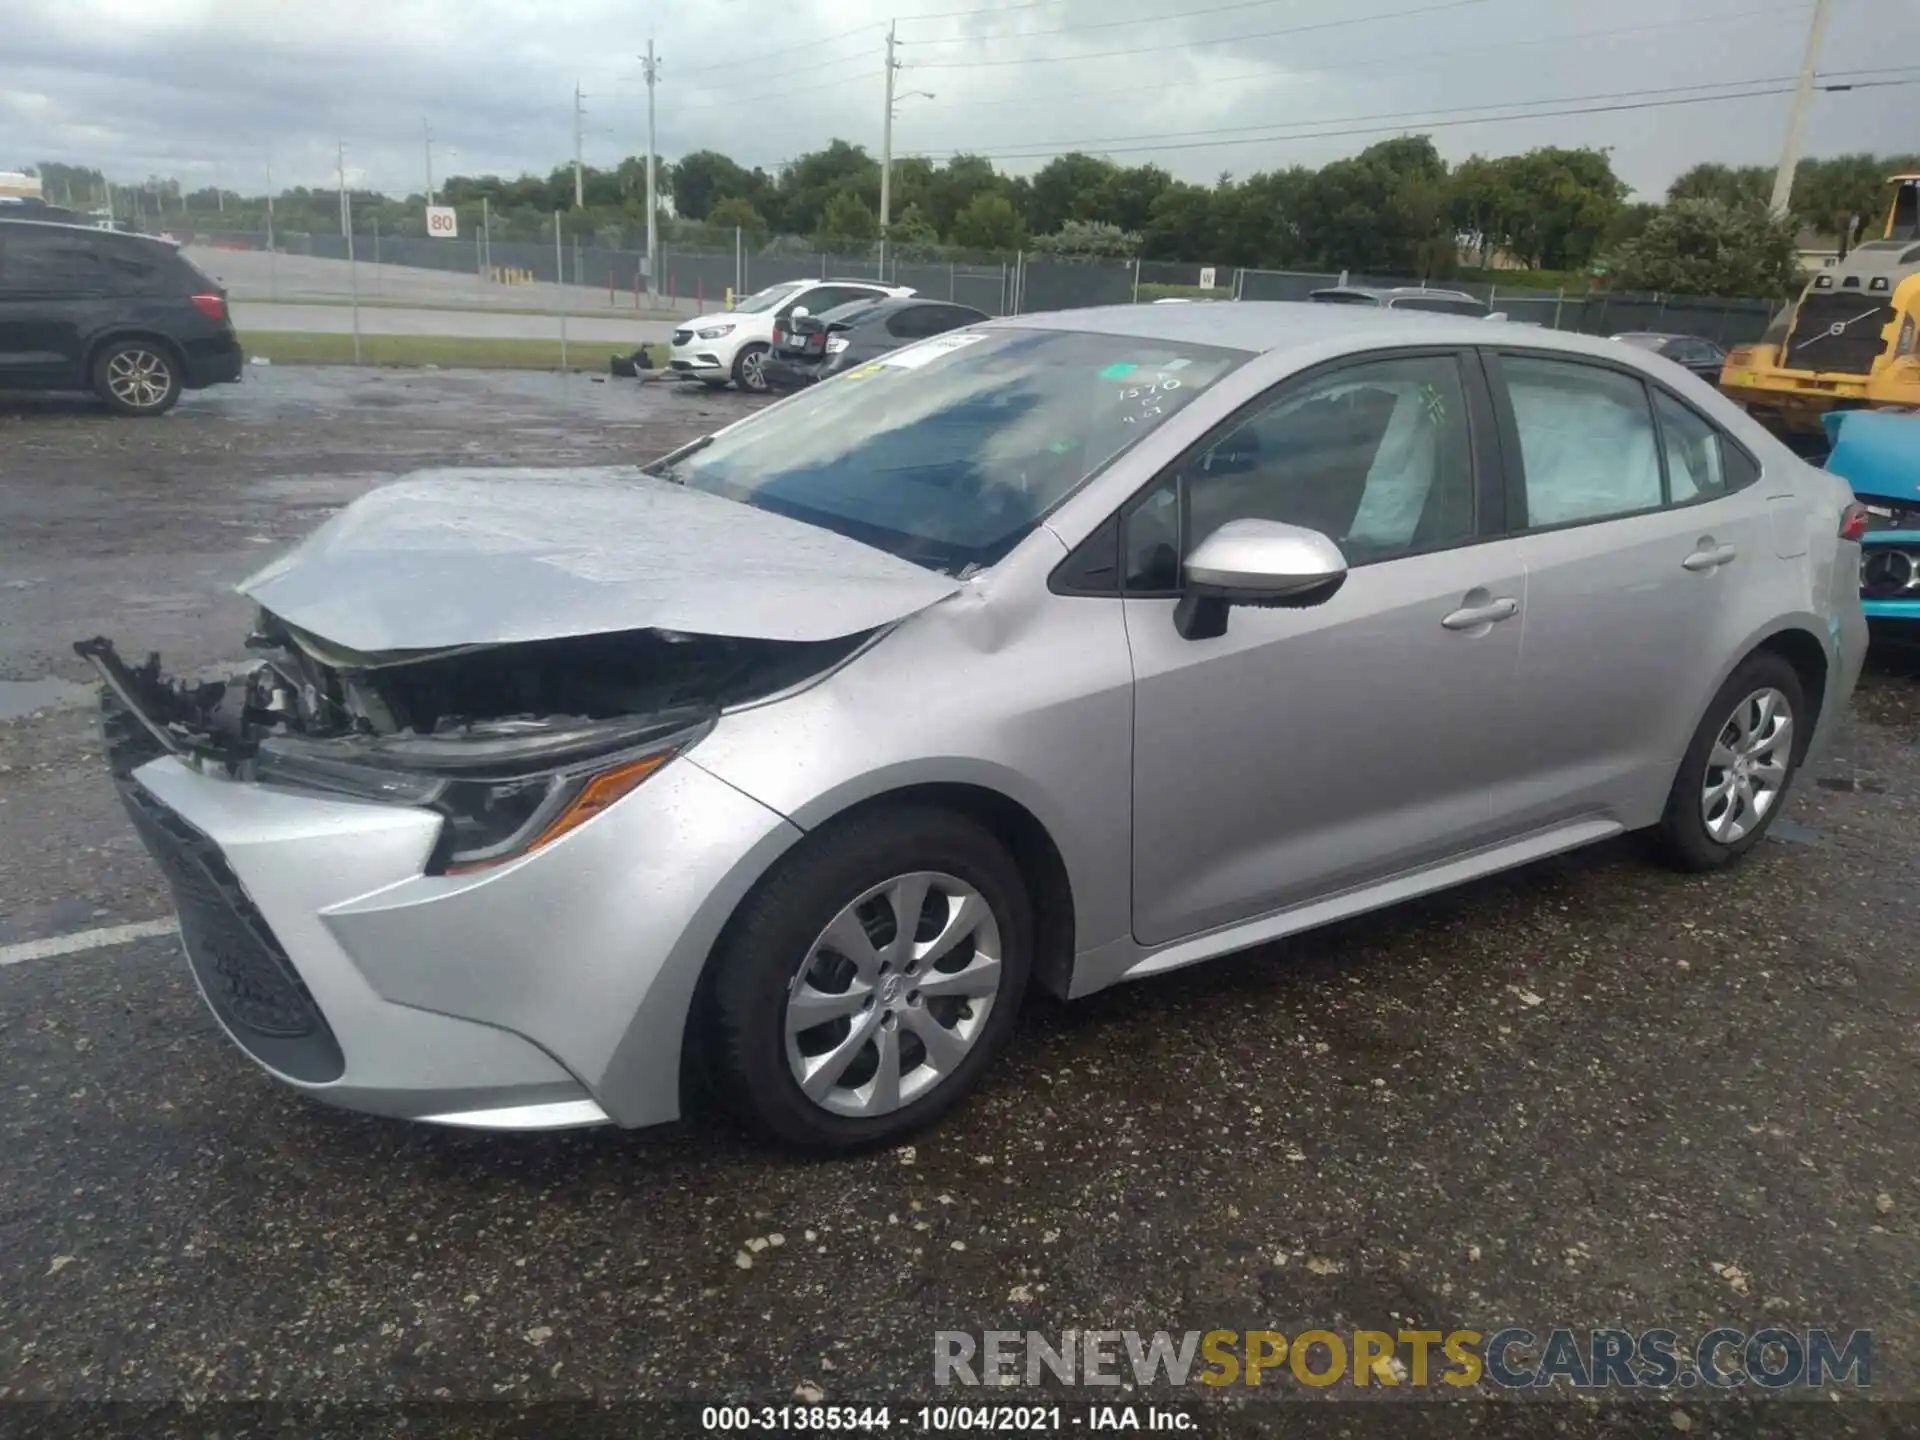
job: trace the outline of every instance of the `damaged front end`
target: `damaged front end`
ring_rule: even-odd
[[[1920,623],[1920,412],[1858,411],[1830,413],[1825,422],[1832,448],[1826,468],[1846,480],[1867,512],[1867,527],[1862,539],[1860,590],[1863,612],[1874,622],[1901,622],[1900,630],[1911,635]]]
[[[124,781],[139,766],[163,754],[260,785],[430,809],[444,820],[428,873],[463,873],[504,863],[545,846],[607,808],[709,732],[723,710],[771,697],[827,672],[867,641],[869,631],[823,641],[786,641],[689,634],[653,629],[430,651],[367,654],[345,651],[263,612],[247,647],[261,655],[260,664],[233,679],[199,684],[168,679],[156,654],[130,667],[104,637],[75,644],[104,680],[103,717],[111,768]]]

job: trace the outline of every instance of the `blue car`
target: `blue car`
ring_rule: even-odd
[[[1868,512],[1868,530],[1862,538],[1861,594],[1863,611],[1871,622],[1901,622],[1912,638],[1920,639],[1920,411],[1853,411],[1827,413],[1824,419],[1831,448],[1826,468],[1845,479]]]

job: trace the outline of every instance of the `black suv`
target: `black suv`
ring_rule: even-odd
[[[222,288],[192,265],[171,242],[82,226],[0,216],[0,389],[93,390],[117,413],[142,416],[162,414],[174,405],[182,391],[241,379],[243,356]]]

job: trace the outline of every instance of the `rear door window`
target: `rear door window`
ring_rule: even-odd
[[[1497,367],[1509,397],[1524,470],[1525,526],[1535,528],[1580,523],[1654,510],[1663,504],[1660,445],[1645,384],[1628,374],[1580,362],[1509,354],[1498,357]]]
[[[889,334],[897,338],[908,339],[924,338],[941,333],[965,323],[964,312],[940,305],[912,305],[896,311],[887,318],[886,327]]]
[[[47,296],[105,294],[111,287],[111,278],[97,242],[87,234],[70,231],[7,227],[0,235],[0,294]]]

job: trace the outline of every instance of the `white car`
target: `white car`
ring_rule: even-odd
[[[668,368],[718,387],[733,382],[746,391],[760,393],[768,389],[761,369],[780,325],[800,309],[814,315],[863,298],[907,297],[916,293],[912,287],[888,286],[870,280],[796,280],[771,286],[737,303],[732,309],[699,316],[674,329]]]

